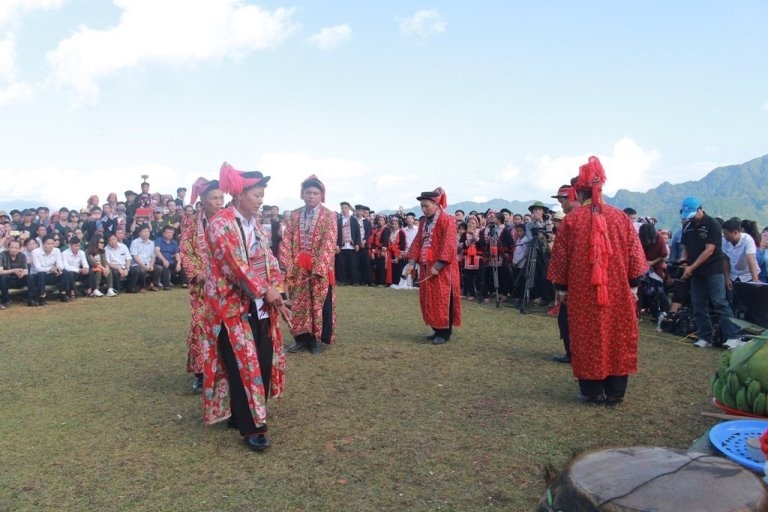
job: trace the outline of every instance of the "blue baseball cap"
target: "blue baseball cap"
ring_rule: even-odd
[[[686,220],[690,219],[695,216],[697,211],[701,208],[701,202],[695,197],[687,197],[683,200],[680,212],[680,217],[682,220]]]

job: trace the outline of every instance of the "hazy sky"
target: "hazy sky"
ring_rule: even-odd
[[[143,173],[149,175],[153,191],[170,192],[200,176],[214,179],[223,160],[242,170],[259,170],[272,176],[265,202],[287,208],[299,206],[299,182],[314,172],[327,184],[330,207],[342,200],[365,203],[377,210],[414,205],[417,193],[443,185],[451,202],[497,198],[528,200],[548,198],[593,153],[602,158],[608,177],[608,194],[620,188],[643,191],[669,180],[674,183],[700,178],[715,166],[739,163],[768,153],[768,3],[763,0],[717,1],[449,1],[445,2],[379,1],[93,0],[0,0],[0,203],[23,198],[33,205],[83,207],[88,195],[137,189]]]

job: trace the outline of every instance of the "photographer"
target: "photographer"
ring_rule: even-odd
[[[547,230],[547,223],[551,211],[542,201],[537,201],[528,208],[532,218],[526,225],[526,235],[529,239],[529,262],[531,251],[537,251],[535,266],[527,265],[526,278],[528,279],[531,272],[533,273],[533,286],[531,294],[535,304],[542,306],[552,305],[554,301],[554,288],[546,278],[548,268],[550,251],[548,242],[552,234],[551,229]]]

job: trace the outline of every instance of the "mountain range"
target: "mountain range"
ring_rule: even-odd
[[[704,209],[709,215],[726,219],[733,217],[756,220],[761,229],[768,224],[768,154],[741,164],[715,168],[699,181],[690,181],[677,184],[666,182],[646,192],[634,192],[621,189],[612,197],[604,197],[605,202],[621,209],[630,207],[635,209],[640,216],[655,217],[658,221],[657,226],[674,230],[680,225],[678,213],[683,198],[694,195],[701,201]],[[483,203],[471,202],[461,202],[450,205],[447,210],[451,212],[461,209],[466,212],[474,210],[484,212],[490,209],[497,211],[504,208],[516,213],[526,213],[533,200],[525,202],[494,199]],[[420,212],[417,204],[407,211]],[[546,199],[545,204],[555,206],[554,200]]]

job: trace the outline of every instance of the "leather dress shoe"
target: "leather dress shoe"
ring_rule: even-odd
[[[305,343],[296,341],[291,345],[287,348],[287,351],[291,353],[296,353],[301,351],[308,347],[306,347]]]
[[[257,435],[251,436],[244,438],[244,442],[246,446],[255,451],[260,452],[264,451],[271,446],[271,442],[267,434],[259,434]]]
[[[445,344],[448,340],[439,336],[437,336],[432,340],[432,344],[434,345],[438,345]]]
[[[321,342],[315,341],[311,341],[310,343],[310,347],[312,354],[317,355],[322,353],[324,349],[323,345]]]
[[[562,363],[566,363],[567,364],[571,362],[571,356],[567,354],[562,354],[564,355],[556,355],[552,357],[552,360],[556,362]]]

